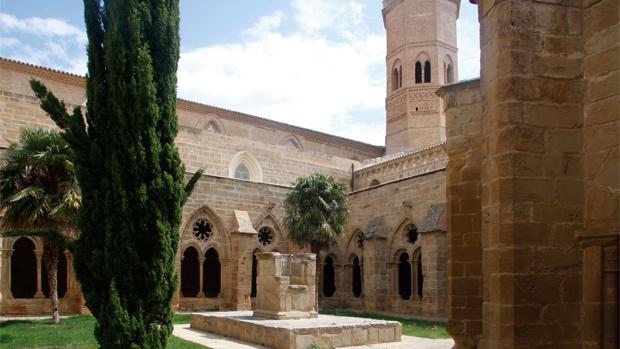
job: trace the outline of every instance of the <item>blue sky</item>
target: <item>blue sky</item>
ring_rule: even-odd
[[[384,102],[385,94],[385,34],[381,16],[381,0],[181,0],[181,57],[178,74],[178,97],[231,109],[374,144],[384,144],[385,122]],[[0,0],[0,56],[16,59],[52,68],[83,74],[86,70],[85,46],[86,36],[84,32],[82,0]],[[457,24],[459,51],[459,79],[468,79],[478,76],[479,59],[478,28],[476,7],[462,0],[460,20]]]

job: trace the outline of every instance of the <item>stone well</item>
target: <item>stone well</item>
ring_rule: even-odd
[[[191,328],[278,349],[306,349],[315,342],[325,348],[340,347],[393,342],[400,342],[402,330],[400,322],[337,316],[318,315],[316,309],[316,255],[305,253],[286,255],[278,253],[258,253],[257,257],[258,265],[257,294],[257,305],[255,311],[212,312],[192,314]]]

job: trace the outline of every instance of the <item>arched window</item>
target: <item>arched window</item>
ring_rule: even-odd
[[[452,64],[448,64],[446,69],[446,73],[447,83],[450,83],[454,82],[454,70]]]
[[[190,246],[191,247],[186,248],[183,254],[181,264],[181,291],[182,297],[196,297],[200,289],[199,270],[200,267],[199,262],[198,253],[195,248]]]
[[[33,298],[37,291],[37,260],[34,252],[35,246],[33,242],[27,238],[20,238],[13,244],[13,252],[11,256],[11,292],[14,298]]]
[[[424,82],[426,83],[430,83],[431,81],[431,65],[430,61],[426,61],[424,65]]]
[[[325,260],[323,268],[323,293],[325,297],[332,297],[336,290],[335,281],[335,277],[334,262],[332,257],[328,256]]]
[[[217,125],[213,122],[212,121],[208,123],[205,129],[209,132],[216,133],[221,133],[221,131]]]
[[[415,83],[422,83],[422,65],[420,61],[417,61],[415,65]]]
[[[67,291],[67,262],[66,257],[63,251],[59,251],[58,255],[57,276],[57,292],[59,298],[63,298]],[[42,273],[41,288],[45,296],[49,298],[50,296],[50,292],[48,276],[43,258],[41,262]]]
[[[412,279],[412,274],[411,265],[409,259],[409,255],[405,252],[400,254],[398,262],[398,285],[399,293],[402,299],[407,300],[411,297],[412,291],[411,283]]]
[[[243,151],[236,154],[231,161],[229,167],[229,176],[236,179],[256,181],[258,182],[262,181],[262,171],[260,166],[254,157],[247,151]]]
[[[250,180],[250,173],[246,165],[242,163],[240,164],[239,164],[235,170],[234,176],[236,179],[249,180]]]
[[[288,139],[285,144],[286,147],[290,149],[300,149],[300,146],[292,139]]]
[[[205,254],[205,258],[203,270],[203,291],[206,297],[213,298],[218,296],[221,290],[221,267],[218,253],[214,248],[210,248]]]
[[[362,271],[361,264],[359,259],[356,255],[353,260],[352,269],[352,289],[353,295],[357,298],[361,297],[362,291]]]
[[[423,284],[424,280],[422,264],[422,257],[421,253],[420,253],[417,260],[417,294],[420,299],[424,298],[423,297]]]
[[[257,294],[257,270],[258,272],[257,265],[257,260],[256,255],[257,251],[254,251],[252,255],[252,272],[251,279],[251,292],[250,297],[255,298]]]
[[[405,227],[404,232],[406,241],[412,244],[415,244],[419,236],[417,227],[413,224],[410,224]]]

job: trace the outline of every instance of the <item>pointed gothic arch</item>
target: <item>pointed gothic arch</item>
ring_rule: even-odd
[[[275,247],[277,249],[281,248],[285,248],[287,244],[287,239],[283,231],[285,231],[279,222],[273,214],[269,212],[265,212],[256,218],[253,225],[256,231],[259,232],[259,236],[257,236],[257,244],[259,250],[264,252],[272,249]],[[271,228],[273,235],[271,243],[264,244],[262,240],[261,242],[260,230],[266,227]]]
[[[252,154],[248,151],[243,151],[236,154],[232,159],[229,166],[229,177],[244,180],[248,180],[258,182],[262,181],[263,175],[262,170],[258,162]]]
[[[195,122],[193,126],[194,128],[214,133],[222,134],[226,134],[225,128],[218,115],[214,114],[213,112],[202,117]]]
[[[297,136],[293,134],[290,134],[281,139],[280,144],[290,149],[292,149],[303,150],[303,146],[301,140]]]

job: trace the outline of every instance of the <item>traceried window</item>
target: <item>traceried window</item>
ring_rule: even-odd
[[[242,163],[240,164],[239,164],[235,170],[234,176],[236,179],[249,180],[250,178],[250,173],[246,165]]]
[[[404,230],[406,241],[412,244],[413,244],[417,241],[419,234],[418,236],[418,231],[417,227],[413,224],[409,224],[411,225],[406,226]]]
[[[272,243],[274,237],[273,230],[269,227],[263,227],[259,229],[258,236],[259,243],[264,246],[266,246]]]
[[[193,230],[193,234],[195,238],[199,240],[204,241],[208,240],[211,236],[213,232],[213,227],[211,223],[207,220],[205,219],[199,219],[194,223]]]

